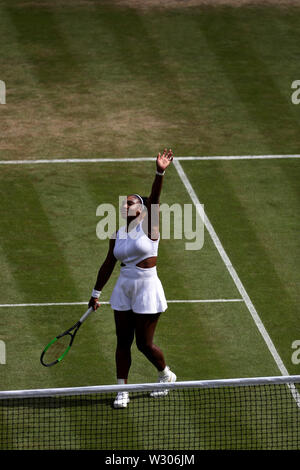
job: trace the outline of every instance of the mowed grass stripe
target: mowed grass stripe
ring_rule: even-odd
[[[260,152],[265,150],[259,134],[253,125],[249,131],[249,125],[247,113],[243,105],[238,99],[230,77],[227,76],[217,58],[214,50],[209,47],[209,43],[204,32],[199,27],[199,22],[203,23],[210,27],[212,15],[218,23],[219,14],[216,8],[210,9],[206,7],[183,12],[179,11],[157,17],[153,14],[147,24],[148,28],[155,34],[155,38],[165,62],[172,74],[172,84],[175,79],[180,92],[180,101],[176,103],[172,110],[171,120],[178,123],[177,135],[176,140],[183,141],[180,145],[180,153],[195,155],[195,149],[201,147],[201,154],[213,155],[218,146],[221,150],[220,155],[230,151],[234,148],[235,153],[243,152],[250,133],[255,142],[260,142]],[[243,142],[243,146],[240,147],[233,143],[234,137],[238,134]]]
[[[222,165],[222,169],[227,177],[236,188],[236,192],[251,224],[255,227],[258,238],[263,245],[281,281],[285,285],[286,293],[294,303],[295,307],[299,305],[300,297],[298,286],[300,281],[298,272],[300,255],[299,232],[300,228],[299,207],[299,190],[296,186],[300,176],[300,162],[295,161],[283,162],[275,161],[270,164],[260,162],[256,165],[249,162],[244,166],[239,164],[235,166],[229,165]]]
[[[170,61],[169,52],[177,49],[173,42],[177,34],[177,23],[170,27],[169,16],[145,15],[132,9],[122,11],[112,8],[94,9],[93,18],[84,19],[94,26],[92,34],[85,35],[83,39],[85,46],[89,51],[89,59],[84,66],[92,79],[90,83],[96,96],[101,99],[101,123],[108,123],[107,136],[119,128],[119,135],[125,135],[126,127],[126,152],[130,151],[134,139],[143,142],[143,152],[153,152],[153,146],[144,141],[147,133],[151,140],[157,135],[156,145],[164,145],[172,129],[186,139],[191,139],[191,129],[187,122],[197,123],[198,118],[194,98],[185,93],[186,84],[179,83],[176,66]],[[59,17],[61,24],[65,31],[69,31],[71,21],[69,15]],[[69,35],[69,41],[78,52],[81,46],[73,36]],[[110,152],[115,151],[116,140],[112,137],[110,145]],[[101,45],[101,60],[99,60],[99,51],[94,49],[95,42]],[[198,132],[207,143],[207,136],[201,133],[203,128],[199,127]],[[82,26],[75,17],[76,28]],[[105,79],[107,73],[110,78],[109,84]],[[101,85],[101,96],[97,89]],[[165,107],[166,99],[170,105]]]
[[[11,269],[18,285],[18,293],[15,293],[14,300],[19,301],[35,301],[49,298],[49,292],[55,292],[56,301],[61,297],[61,293],[67,288],[76,294],[76,286],[69,272],[68,266],[64,261],[64,253],[60,250],[58,240],[50,225],[47,212],[43,207],[40,201],[40,196],[35,187],[29,171],[23,170],[19,172],[2,172],[1,192],[2,208],[5,215],[2,220],[1,227],[1,244],[8,260],[12,267]]]
[[[82,251],[73,244],[73,259],[68,251],[73,237],[77,235],[76,228],[80,227],[80,238],[78,242],[83,246],[86,239],[85,227],[75,211],[78,201],[74,198],[70,187],[63,177],[58,181],[52,173],[52,179],[47,175],[24,170],[20,172],[5,173],[5,183],[1,184],[2,196],[2,207],[6,211],[1,226],[1,244],[15,282],[10,291],[2,291],[2,295],[8,296],[11,292],[10,299],[26,301],[41,300],[69,300],[86,298],[87,302],[94,282],[94,275],[88,280],[81,275],[81,254],[87,259],[87,250]],[[15,382],[14,387],[18,388],[18,371],[22,365],[25,384],[30,388],[38,381],[45,379],[48,387],[54,381],[62,386],[68,382],[68,375],[61,375],[61,370],[47,371],[40,366],[39,359],[41,351],[52,338],[74,324],[86,310],[85,306],[69,308],[57,307],[44,310],[41,305],[39,312],[23,309],[17,314],[13,309],[8,317],[2,312],[2,331],[7,339],[8,368],[12,368],[9,381],[14,376]],[[82,352],[84,358],[86,351],[88,360],[97,362],[101,361],[98,341],[93,329],[92,322],[88,322],[81,338],[89,338],[87,350]],[[69,377],[73,376],[73,384],[80,383],[80,375],[74,371],[74,362],[72,362],[73,370]],[[12,329],[12,324],[17,325],[17,330]],[[82,203],[82,211],[87,211]],[[64,197],[68,191],[70,197]],[[70,216],[73,223],[69,224]],[[77,272],[73,271],[76,264]],[[77,196],[82,195],[82,189]],[[105,369],[105,360],[102,367]]]
[[[102,202],[109,185],[109,180],[105,185],[105,177],[98,177],[98,194],[95,200],[90,196],[89,181],[85,176],[86,166],[80,166],[76,168],[68,168],[55,170],[48,167],[41,171],[34,171],[35,186],[40,195],[41,203],[47,212],[50,225],[58,240],[58,244],[63,253],[70,272],[76,284],[76,290],[72,291],[72,285],[60,296],[61,300],[67,302],[88,300],[95,282],[101,258],[105,257],[108,246],[105,246],[105,253],[103,253],[104,242],[97,237],[96,232],[97,221],[96,212],[97,206]],[[51,294],[51,301],[57,302],[55,290]],[[99,174],[99,168],[94,168],[95,173]]]
[[[224,168],[234,164],[226,162],[219,165],[212,162],[208,162],[198,167],[196,163],[183,166],[200,200],[206,204],[208,213],[216,232],[220,234],[221,241],[258,312],[261,319],[290,373],[298,373],[291,362],[291,342],[297,337],[298,326],[296,320],[298,307],[290,296],[285,284],[280,278],[277,272],[272,258],[269,253],[268,240],[263,241],[257,231],[262,229],[257,223],[258,218],[255,213],[250,213],[240,201],[242,190],[238,181],[238,172],[235,181],[231,180]],[[261,191],[267,189],[261,181],[263,177],[261,173],[260,182],[254,178],[248,181],[249,198],[246,204],[251,204],[251,199],[257,197],[257,211],[263,211],[267,222],[269,213],[261,207],[259,202],[262,195]],[[268,166],[268,196],[271,202],[276,192],[272,183],[272,166]],[[284,213],[278,212],[278,224],[273,220],[271,230],[279,231]],[[225,202],[222,204],[214,204],[215,199]],[[295,206],[295,213],[299,210]],[[260,217],[264,217],[261,212]]]
[[[74,296],[78,297],[76,283],[73,279],[56,235],[53,231],[48,218],[47,210],[42,206],[39,193],[36,189],[30,172],[22,171],[18,177],[16,172],[10,173],[2,172],[1,193],[2,209],[4,213],[1,224],[0,235],[0,242],[13,278],[15,282],[8,291],[2,291],[2,296],[8,297],[16,302],[46,299],[53,295],[58,299],[64,299],[67,292],[71,292]],[[51,331],[50,324],[55,327],[55,335],[77,321],[67,310],[65,316],[58,314],[51,317],[48,312],[47,318],[40,323],[41,317],[25,309],[22,316],[17,316],[13,310],[9,316],[3,311],[1,316],[2,330],[7,337],[8,361],[15,366],[15,388],[18,384],[18,375],[21,367],[30,387],[37,378],[31,365],[39,362],[39,356],[36,351],[45,346],[50,339],[46,333]],[[11,327],[13,323],[18,328],[13,336]]]
[[[278,168],[279,166],[281,171],[285,176],[285,178],[290,189],[290,191],[292,190],[294,194],[294,197],[297,197],[298,201],[298,209],[295,214],[295,218],[298,222],[299,212],[300,200],[300,196],[299,173],[300,169],[299,171],[300,165],[298,161],[298,164],[296,164],[286,165],[282,163],[278,163]]]
[[[10,2],[5,2],[4,8],[17,33],[18,47],[25,55],[29,64],[31,64],[37,80],[42,87],[56,87],[57,85],[76,80],[77,82],[80,69],[77,65],[76,58],[73,57],[64,39],[63,35],[57,26],[55,15],[52,9],[48,8],[41,8],[23,5],[22,7],[18,6],[12,6]]]
[[[141,104],[145,106],[145,111],[150,113],[152,108],[153,117],[162,118],[169,122],[169,126],[180,118],[183,125],[186,117],[189,122],[197,122],[197,111],[193,105],[193,100],[182,89],[182,85],[179,81],[177,73],[178,62],[172,63],[169,54],[175,51],[176,47],[172,40],[178,36],[178,15],[165,16],[149,15],[144,15],[131,8],[124,12],[109,10],[104,14],[100,12],[99,16],[102,22],[103,29],[113,38],[114,52],[120,59],[121,64],[119,71],[125,74],[129,80],[134,82],[143,95],[143,99]],[[160,105],[160,99],[164,103],[167,98],[169,104],[168,108]],[[185,127],[185,132],[189,133],[189,129]],[[173,115],[170,120],[170,111]],[[128,29],[132,33],[128,35]]]
[[[244,169],[236,167],[231,168],[227,165],[223,165],[224,172],[235,188],[237,196],[250,224],[255,231],[259,244],[263,249],[269,262],[273,267],[275,278],[278,282],[278,287],[274,287],[274,296],[272,300],[269,319],[271,328],[277,328],[278,339],[285,354],[284,362],[291,368],[291,373],[297,373],[297,367],[291,361],[292,342],[299,337],[300,331],[297,319],[299,315],[299,266],[300,256],[299,233],[300,226],[299,211],[299,199],[295,187],[300,175],[300,166],[299,162],[286,161],[281,163],[274,161],[270,166],[261,162],[255,167],[250,161]],[[264,295],[264,290],[266,286],[266,280],[261,286],[259,282],[256,290],[263,304],[262,308],[265,312],[269,307],[271,289],[272,282],[268,286],[268,293]],[[293,170],[293,185],[290,178],[286,177],[287,168],[289,168],[290,177]]]
[[[289,102],[290,84],[286,81],[297,69],[295,38],[298,34],[292,31],[299,14],[297,9],[285,16],[282,9],[256,8],[203,8],[170,12],[143,13],[130,9],[116,9],[109,6],[82,4],[76,8],[52,6],[26,5],[11,6],[11,1],[3,4],[5,31],[11,33],[2,35],[3,53],[1,59],[7,80],[8,106],[0,108],[5,134],[1,144],[2,158],[44,155],[59,155],[86,156],[104,154],[108,156],[151,154],[155,148],[170,144],[181,154],[231,154],[234,147],[236,154],[283,153],[294,153],[299,138],[296,130],[297,108]],[[287,32],[283,42],[271,48],[278,34],[283,35],[280,17],[286,22]],[[279,57],[285,57],[285,65],[291,64],[287,76],[286,67],[280,76]],[[267,58],[255,49],[258,44],[266,44]],[[274,69],[279,78],[273,77]],[[20,67],[20,55],[24,66]]]
[[[79,55],[84,62],[87,72],[92,80],[89,85],[93,86],[98,83],[107,88],[115,85],[122,86],[126,84],[128,92],[137,100],[136,105],[137,111],[140,104],[147,107],[146,112],[151,112],[150,104],[155,100],[158,104],[161,98],[166,100],[165,92],[169,101],[176,106],[172,111],[179,116],[183,111],[191,113],[193,119],[195,115],[195,107],[187,108],[186,98],[177,77],[179,63],[170,60],[170,56],[175,55],[179,45],[176,41],[179,33],[178,26],[184,29],[179,21],[182,15],[161,15],[152,14],[146,15],[134,9],[127,9],[121,10],[112,6],[102,6],[89,12],[88,7],[83,13],[83,19],[67,14],[58,14],[57,19],[70,47]],[[165,116],[169,119],[168,111],[164,107],[160,107],[158,116],[156,109],[152,109],[153,117]],[[132,99],[128,93],[126,97],[129,109],[132,104]],[[89,50],[89,58],[82,55],[82,49]],[[110,83],[106,82],[105,77],[108,73],[110,78]],[[189,45],[181,43],[181,47],[189,49]],[[74,28],[78,33],[78,37],[74,37]],[[99,51],[101,51],[101,62],[99,62]],[[95,49],[95,44],[99,44],[99,49]],[[189,104],[193,104],[193,100],[188,100]],[[79,40],[80,31],[83,33]],[[114,91],[118,93],[117,86]],[[190,18],[186,17],[187,23]]]
[[[255,48],[256,43],[262,42],[262,37],[255,38],[255,21],[261,22],[263,17],[268,14],[267,24],[269,36],[276,32],[276,22],[272,22],[272,14],[269,9],[245,10],[246,14],[242,19],[238,10],[233,8],[226,8],[219,11],[212,11],[210,15],[204,19],[199,16],[195,18],[210,47],[214,52],[224,72],[233,85],[238,98],[247,111],[252,127],[257,127],[270,153],[278,153],[279,148],[286,152],[286,141],[295,152],[299,142],[298,121],[296,110],[287,99],[287,91],[278,86],[268,66],[268,61],[261,59]],[[284,83],[290,93],[291,83]],[[275,10],[275,19],[278,15],[278,10]],[[292,53],[290,50],[286,50],[286,54]],[[260,11],[263,15],[259,19]],[[275,60],[272,56],[271,64]],[[221,29],[222,35],[218,34]]]
[[[90,196],[89,181],[85,176],[85,165],[75,169],[68,168],[63,171],[54,172],[49,168],[42,172],[34,171],[35,186],[40,195],[41,202],[48,214],[51,229],[56,234],[60,250],[64,252],[64,258],[76,286],[76,291],[71,288],[62,289],[61,296],[66,302],[86,299],[86,304],[81,306],[75,306],[67,311],[63,308],[64,316],[60,315],[60,306],[56,307],[55,315],[61,320],[52,319],[56,329],[52,328],[53,334],[55,335],[72,325],[78,320],[87,308],[87,304],[94,286],[99,266],[105,258],[103,251],[103,242],[96,237],[96,209],[109,183],[102,185],[98,177],[98,201],[94,201]],[[103,376],[111,379],[102,346],[103,333],[102,329],[103,318],[102,309],[86,322],[76,341],[76,348],[74,352],[74,358],[69,358],[73,368],[77,357],[81,360],[82,365],[76,375],[76,380],[80,382],[83,364],[88,364],[91,375],[87,380],[91,383],[99,383]],[[52,300],[56,301],[56,292],[52,290],[51,295]],[[109,299],[106,292],[103,299]],[[46,334],[42,336],[46,342]],[[56,378],[59,371],[55,371]],[[95,329],[95,324],[100,325]],[[115,340],[113,335],[110,340]]]
[[[14,276],[14,270],[7,258],[5,250],[0,242],[0,254],[1,276],[1,291],[6,293],[6,298],[14,302],[16,295],[18,291],[18,286]]]

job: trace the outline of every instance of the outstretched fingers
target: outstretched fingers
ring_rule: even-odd
[[[171,162],[173,159],[173,153],[172,149],[169,149],[169,152],[167,153],[167,157]]]
[[[159,152],[157,158],[157,166],[158,170],[163,171],[167,168],[172,161],[173,159],[173,153],[172,149],[169,149],[169,151],[166,147],[162,153]]]
[[[159,151],[157,158],[161,160],[164,160],[166,157],[168,160],[172,160],[173,158],[173,152],[171,148],[168,151],[167,148],[165,148],[162,154]]]

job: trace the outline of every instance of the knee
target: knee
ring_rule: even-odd
[[[152,351],[153,347],[152,343],[148,342],[143,340],[137,339],[136,344],[139,351],[145,354],[146,353]]]
[[[130,337],[121,335],[117,335],[117,348],[120,350],[130,350],[133,341],[133,337]]]

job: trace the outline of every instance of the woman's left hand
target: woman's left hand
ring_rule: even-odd
[[[162,154],[160,153],[158,154],[156,162],[157,168],[158,171],[161,172],[165,171],[165,169],[169,166],[173,159],[173,153],[171,149],[169,149],[169,151],[165,148]]]

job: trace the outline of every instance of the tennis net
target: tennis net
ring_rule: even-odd
[[[70,450],[74,449],[103,450],[182,450],[257,449],[279,450],[300,449],[300,376],[258,378],[206,381],[180,382],[173,384],[144,384],[120,386],[101,386],[0,392],[0,449],[40,450]],[[127,390],[131,397],[126,409],[114,409],[113,402],[117,392]],[[151,397],[150,391],[162,389],[168,391],[168,395],[160,397]]]

